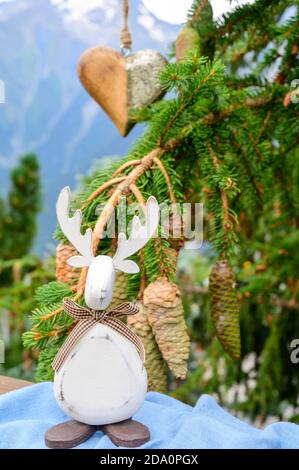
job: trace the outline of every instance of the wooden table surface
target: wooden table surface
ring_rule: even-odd
[[[31,382],[17,379],[6,376],[0,376],[0,395],[8,392],[14,390],[19,389],[32,384]]]

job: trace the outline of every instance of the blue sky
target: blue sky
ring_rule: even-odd
[[[187,11],[192,3],[192,0],[140,0],[150,13],[151,13],[159,19],[172,24],[177,24],[185,21]],[[58,8],[67,9],[70,15],[78,19],[95,8],[104,8],[107,16],[113,17],[119,9],[120,0],[51,0]],[[255,0],[211,0],[215,18],[218,18],[222,14],[234,8],[238,4],[251,3]],[[18,0],[0,0],[0,3],[16,1]]]

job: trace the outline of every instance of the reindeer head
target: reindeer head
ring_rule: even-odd
[[[94,256],[92,246],[92,230],[88,228],[83,236],[81,233],[82,214],[79,209],[75,211],[74,215],[70,218],[69,213],[70,199],[71,195],[69,187],[65,187],[60,193],[56,206],[58,222],[64,234],[80,254],[72,257],[68,261],[69,265],[75,267],[89,267],[85,287],[85,301],[87,306],[95,310],[102,310],[108,307],[112,299],[116,270],[133,274],[139,272],[139,267],[133,260],[126,259],[141,249],[154,234],[158,226],[159,220],[159,207],[155,197],[150,197],[147,202],[145,212],[145,225],[141,225],[139,217],[134,216],[132,223],[132,227],[130,236],[127,240],[125,233],[120,233],[118,237],[118,244],[116,252],[113,258],[105,255]]]

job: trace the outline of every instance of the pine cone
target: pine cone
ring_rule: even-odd
[[[111,304],[109,305],[109,309],[115,307],[121,303],[122,303],[128,300],[127,297],[127,282],[125,274],[117,271],[116,275],[115,282]]]
[[[176,56],[176,62],[183,60],[187,58],[189,53],[194,49],[198,48],[200,43],[200,37],[197,31],[193,27],[189,26],[185,26],[180,32],[176,40],[175,46]]]
[[[211,317],[216,329],[217,335],[224,349],[233,359],[240,359],[240,338],[239,315],[239,311],[237,295],[235,287],[235,277],[232,269],[227,260],[219,260],[214,266],[211,272],[209,282]]]
[[[169,247],[165,249],[165,253],[167,257],[167,264],[173,268],[173,272],[175,275],[176,271],[178,262],[179,250],[173,248],[173,247]]]
[[[148,376],[148,390],[157,391],[163,393],[167,392],[167,371],[166,366],[154,337],[151,326],[150,326],[142,304],[139,304],[140,310],[137,315],[131,315],[127,317],[127,324],[142,340],[145,350],[145,364]]]
[[[81,269],[71,267],[66,263],[69,258],[78,254],[77,250],[71,245],[60,243],[56,249],[56,277],[59,282],[68,283],[73,283],[79,279]]]
[[[170,247],[176,251],[176,256],[184,244],[185,223],[182,216],[176,213],[177,214],[173,214],[163,222],[163,232],[165,232],[165,237],[170,241]],[[177,259],[174,258],[175,266],[177,263]]]
[[[184,317],[184,313],[180,293],[177,285],[170,282],[165,278],[158,278],[156,281],[148,285],[144,292],[144,306],[146,315],[154,333],[158,345],[163,357],[174,374],[176,378],[184,379],[187,374],[187,367],[189,355],[190,342]]]

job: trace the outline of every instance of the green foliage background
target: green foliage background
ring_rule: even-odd
[[[41,207],[41,194],[38,158],[32,154],[22,156],[19,163],[11,172],[11,186],[6,199],[0,199],[0,337],[5,343],[5,363],[0,365],[0,374],[32,379],[36,361],[36,357],[29,352],[23,350],[21,335],[30,325],[28,314],[35,306],[34,293],[39,285],[53,279],[54,273],[54,265],[51,261],[44,263],[36,256],[30,253],[37,228],[37,215]]]

